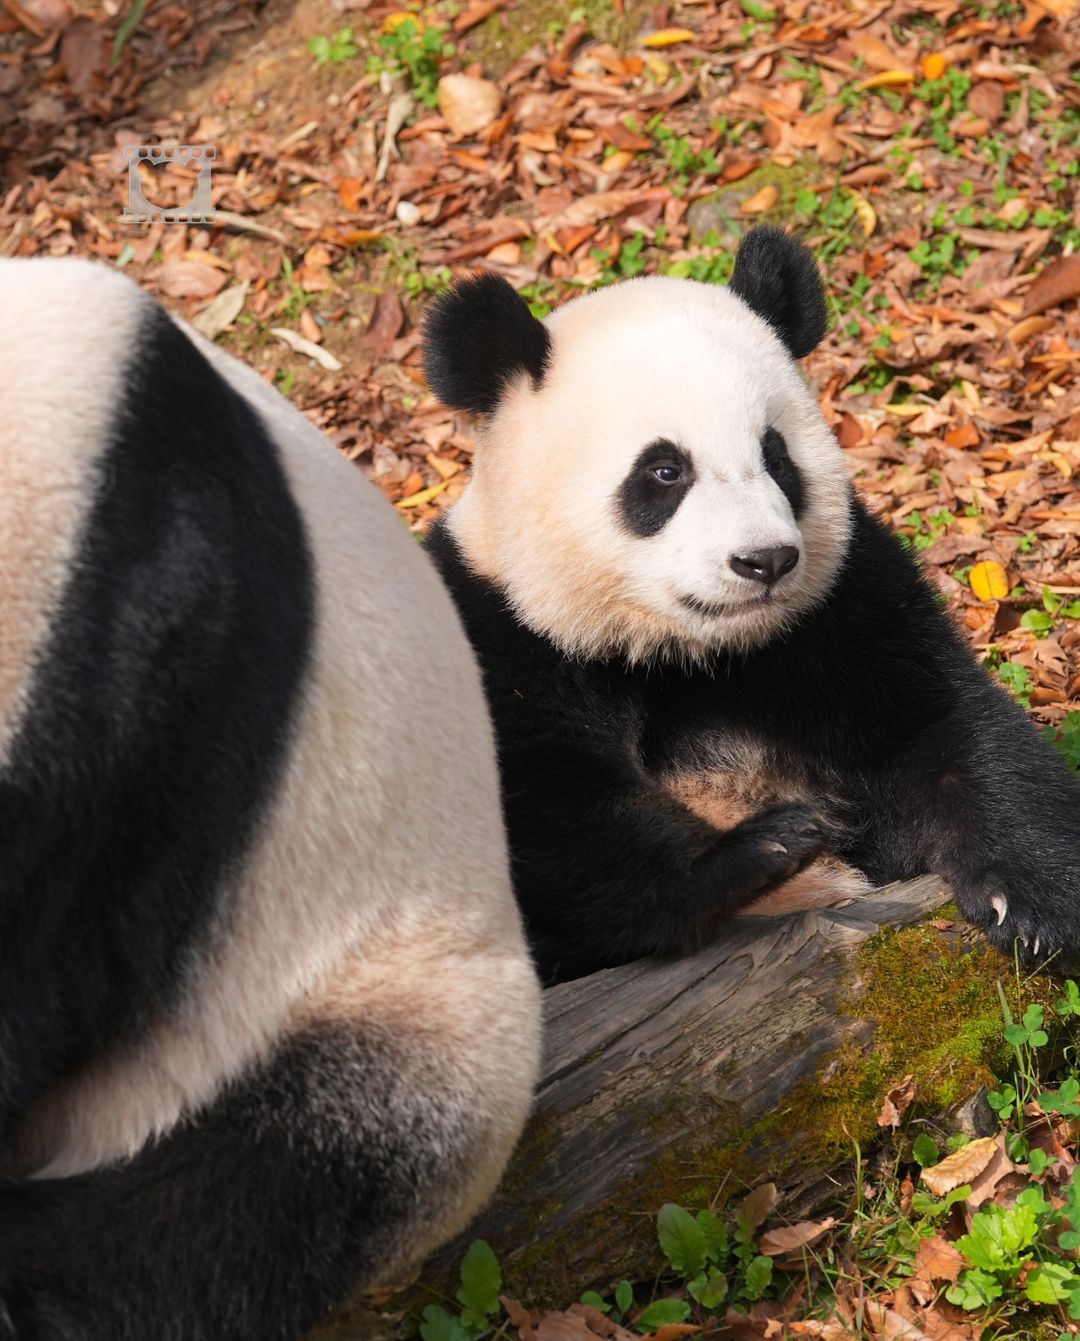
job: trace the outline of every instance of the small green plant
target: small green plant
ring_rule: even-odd
[[[358,49],[354,42],[354,30],[348,27],[339,30],[331,36],[317,35],[310,38],[308,44],[309,52],[320,66],[328,64],[339,65],[357,57]]]
[[[500,1293],[502,1286],[501,1270],[495,1254],[486,1242],[478,1239],[473,1242],[465,1253],[460,1270],[460,1284],[456,1298],[461,1307],[460,1314],[454,1315],[441,1305],[433,1304],[424,1308],[419,1329],[423,1341],[473,1341],[491,1330],[493,1316],[501,1311]]]
[[[1046,727],[1043,732],[1044,737],[1060,751],[1072,769],[1080,772],[1080,711],[1073,711],[1066,714],[1057,729]]]
[[[1015,662],[1001,662],[997,667],[998,677],[1021,706],[1031,707],[1031,697],[1035,687],[1030,672],[1024,667]]]
[[[434,107],[438,101],[437,85],[441,63],[455,54],[455,47],[448,39],[447,30],[431,23],[424,23],[411,15],[403,18],[387,31],[380,34],[377,42],[378,50],[369,57],[368,68],[373,73],[389,72],[393,76],[403,76],[407,78],[414,94],[425,106]]]

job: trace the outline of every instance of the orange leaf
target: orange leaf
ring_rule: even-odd
[[[937,1165],[922,1170],[921,1179],[935,1196],[941,1197],[956,1187],[972,1181],[987,1165],[993,1157],[998,1146],[997,1137],[987,1137],[975,1140],[948,1156]],[[997,568],[1005,588],[1001,594],[1007,594],[1004,572],[1000,565],[989,562],[975,566],[971,573],[972,586],[975,587],[975,572],[981,568]]]
[[[1009,587],[1006,571],[998,561],[986,560],[974,565],[969,575],[969,582],[972,590],[979,600],[985,603],[1003,598],[1008,595]]]
[[[944,55],[936,51],[927,55],[922,62],[922,69],[924,78],[929,81],[939,80],[945,73],[948,67],[948,61]]]
[[[339,197],[344,208],[352,213],[359,209],[359,196],[364,183],[358,178],[350,177],[344,177],[339,181],[338,188]]]
[[[945,441],[952,448],[963,448],[977,446],[980,441],[980,436],[977,428],[972,423],[968,422],[947,431],[945,435]]]
[[[741,204],[740,213],[744,215],[752,215],[766,212],[777,204],[779,197],[779,191],[777,185],[769,184],[764,186]]]
[[[857,88],[864,91],[882,87],[890,87],[910,84],[914,82],[914,73],[908,70],[894,69],[878,73],[859,83]]]
[[[677,44],[696,40],[698,35],[694,31],[684,28],[673,27],[659,30],[646,36],[643,41],[644,47],[656,49],[665,48]]]

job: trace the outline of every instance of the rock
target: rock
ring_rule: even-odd
[[[997,1117],[987,1102],[987,1088],[984,1084],[972,1095],[957,1106],[949,1115],[950,1121],[956,1130],[974,1139],[997,1135],[1000,1125]]]
[[[438,86],[439,110],[449,124],[454,135],[461,137],[475,134],[495,120],[501,109],[501,95],[497,86],[489,80],[463,74],[451,74],[440,79]]]

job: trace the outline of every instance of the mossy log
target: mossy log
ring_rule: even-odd
[[[958,1095],[976,1079],[983,1061],[983,1033],[966,1049],[956,1047],[958,1022],[986,1015],[985,1036],[1000,1037],[995,981],[1005,962],[982,943],[926,926],[898,934],[918,943],[876,933],[917,923],[948,902],[949,890],[938,877],[926,877],[849,897],[839,906],[740,918],[717,943],[683,960],[638,962],[555,987],[545,992],[546,1056],[532,1120],[493,1204],[460,1240],[427,1265],[418,1285],[380,1323],[368,1310],[352,1309],[319,1336],[324,1341],[406,1331],[405,1320],[438,1295],[453,1295],[463,1249],[474,1236],[488,1239],[501,1259],[507,1289],[533,1304],[563,1303],[655,1265],[654,1211],[665,1201],[715,1206],[767,1175],[784,1187],[783,1209],[794,1219],[811,1212],[836,1190],[828,1172],[852,1154],[855,1141],[870,1134],[892,1067],[909,1067],[952,1078]],[[868,986],[886,998],[907,997],[899,1051],[883,1039],[882,1007],[869,1000]],[[916,1000],[927,1011],[926,1025],[910,1015]],[[868,949],[886,956],[877,967],[865,959]]]

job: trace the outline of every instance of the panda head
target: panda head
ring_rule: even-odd
[[[850,490],[843,456],[796,364],[822,339],[826,326],[825,298],[811,253],[779,230],[762,227],[742,241],[728,288],[671,278],[638,278],[575,299],[540,322],[505,280],[489,274],[459,283],[434,306],[425,331],[425,365],[429,383],[446,404],[484,416],[475,454],[473,481],[450,515],[449,526],[469,566],[501,588],[524,623],[573,655],[702,659],[722,648],[747,650],[776,636],[827,593],[842,561],[850,536]]]

